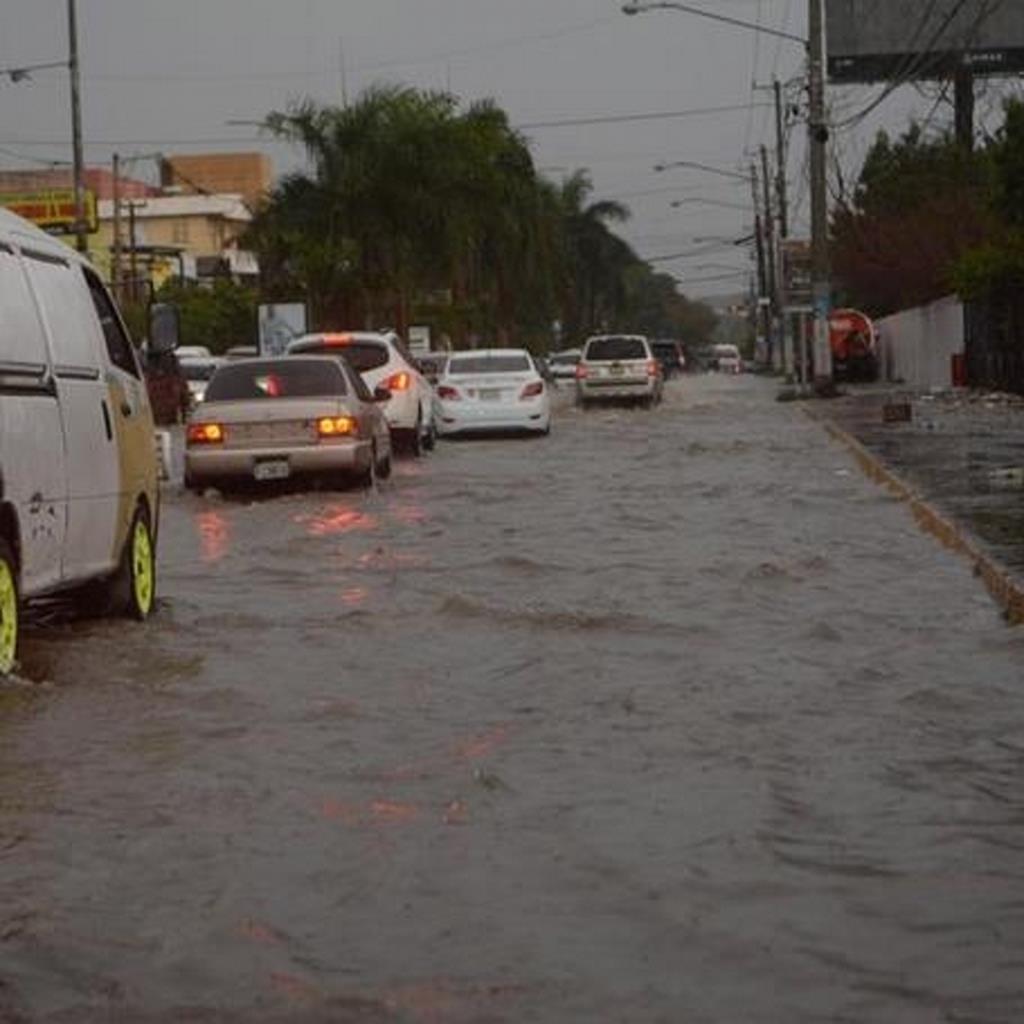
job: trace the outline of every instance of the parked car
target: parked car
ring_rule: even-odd
[[[592,337],[585,343],[580,361],[576,369],[577,403],[582,406],[601,400],[638,400],[649,406],[660,402],[663,388],[663,374],[660,362],[655,357],[647,338],[639,335],[604,335]]]
[[[140,364],[116,306],[88,262],[64,245],[11,213],[0,209],[0,554],[0,677],[15,669],[19,643],[19,612],[24,601],[88,583],[95,591],[92,607],[145,619],[154,608],[159,469],[154,446],[154,426]]]
[[[193,412],[186,429],[185,486],[191,490],[288,479],[294,477],[354,478],[369,486],[376,477],[387,478],[391,469],[391,436],[380,407],[391,397],[383,388],[372,394],[360,376],[339,360],[325,357],[293,356],[230,362],[219,368],[210,380],[204,403]]]
[[[575,348],[552,353],[548,357],[548,369],[553,380],[563,382],[575,380],[576,368],[581,355],[581,350]]]
[[[287,350],[289,354],[327,354],[345,359],[352,368],[358,372],[371,390],[378,387],[386,388],[392,395],[383,409],[396,443],[417,456],[433,447],[436,435],[434,390],[429,381],[419,369],[415,358],[401,339],[393,333],[346,332],[305,335],[290,343]]]
[[[550,432],[550,399],[547,387],[530,354],[523,349],[486,349],[452,354],[437,387],[437,395],[440,405],[438,427],[440,436],[470,433],[519,431],[546,434]]]
[[[192,407],[202,402],[209,382],[217,368],[225,363],[226,359],[215,357],[194,357],[182,358],[179,353],[178,361],[182,373],[187,383]]]
[[[432,385],[436,385],[443,373],[449,357],[448,352],[434,352],[430,353],[424,353],[416,356],[417,363],[422,373]]]
[[[743,371],[743,361],[737,346],[730,344],[715,344],[712,349],[712,358],[714,367],[721,373],[738,374]]]
[[[666,380],[678,373],[682,373],[686,368],[686,359],[684,351],[680,343],[674,340],[656,339],[650,342],[652,351],[660,363]]]

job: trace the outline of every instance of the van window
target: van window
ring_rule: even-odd
[[[83,271],[102,328],[108,354],[112,364],[135,377],[139,377],[139,370],[131,343],[119,319],[111,299],[97,277],[90,270]]]
[[[81,280],[71,266],[59,259],[24,252],[25,261],[49,331],[53,354],[54,367],[58,376],[85,376],[94,379],[99,377],[99,354],[94,345],[95,315],[85,295]]]
[[[3,312],[0,322],[0,367],[9,367],[20,372],[30,372],[37,376],[43,376],[48,360],[44,333],[20,262],[13,252],[0,247],[0,308]]]

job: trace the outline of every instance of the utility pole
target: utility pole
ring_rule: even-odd
[[[775,318],[778,312],[778,300],[776,266],[776,248],[771,194],[772,190],[772,180],[769,168],[767,148],[761,144],[760,148],[762,167],[762,181],[764,194],[766,271],[769,305],[767,311],[767,320],[771,328],[768,346],[769,364],[774,370],[775,348]]]
[[[964,154],[970,155],[974,148],[974,109],[975,105],[973,72],[969,66],[961,66],[955,72],[954,79],[955,135],[957,144]]]
[[[73,171],[75,202],[75,222],[76,245],[79,252],[84,253],[88,252],[84,174],[84,165],[81,122],[80,77],[78,51],[76,0],[68,0],[69,60],[73,146]]]
[[[828,247],[828,216],[826,182],[826,149],[829,135],[825,115],[823,33],[823,0],[809,0],[809,43],[810,107],[808,124],[810,159],[812,287],[812,300],[814,311],[814,385],[817,392],[823,395],[831,392],[833,371],[828,326],[831,299],[830,266]]]
[[[785,242],[788,237],[788,205],[786,171],[787,165],[781,83],[776,78],[773,83],[776,129],[776,183],[779,229],[777,268],[777,297],[779,322],[781,326],[780,339],[782,353],[781,368],[784,375],[790,373],[795,367],[791,325],[786,309],[788,298],[784,253]]]
[[[775,104],[777,177],[776,182],[778,208],[779,214],[780,236],[784,239],[788,237],[788,205],[786,176],[787,158],[785,140],[781,85],[778,79],[774,79],[773,88]]]
[[[138,266],[136,236],[136,203],[132,200],[128,200],[129,224],[130,264],[131,281],[130,292],[132,302],[138,302]]]
[[[762,336],[765,340],[769,365],[771,360],[771,350],[770,309],[766,303],[767,283],[764,244],[764,231],[761,214],[756,166],[751,162],[750,173],[754,213],[754,233],[757,264],[757,297],[755,313],[755,325],[760,323]]]
[[[122,271],[121,216],[120,191],[120,153],[114,152],[112,160],[113,241],[112,282],[115,297],[120,301],[124,301],[121,293]]]

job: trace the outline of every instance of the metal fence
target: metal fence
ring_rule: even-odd
[[[970,386],[1024,394],[1024,295],[1017,290],[1007,290],[984,301],[968,303],[965,312],[966,340],[965,346],[968,381]]]

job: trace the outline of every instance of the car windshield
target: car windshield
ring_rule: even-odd
[[[299,351],[303,354],[319,354],[336,356],[341,355],[357,372],[365,372],[385,366],[389,360],[389,351],[386,345],[371,341],[350,340],[342,343],[315,342],[302,345]]]
[[[285,398],[337,396],[346,394],[345,382],[339,367],[326,360],[302,361],[295,359],[280,359],[238,364],[217,369],[205,394],[208,401],[235,401]]]
[[[739,358],[739,351],[735,346],[727,345],[720,345],[714,347],[714,354],[721,358]]]
[[[529,359],[525,354],[505,354],[495,355],[465,356],[451,359],[448,369],[450,375],[492,373],[514,373],[527,372],[532,368]]]
[[[566,354],[554,355],[549,358],[550,365],[574,365],[580,361],[580,354]]]
[[[638,360],[647,358],[647,351],[643,340],[639,338],[617,336],[595,339],[588,343],[586,354],[587,361],[612,360]]]

